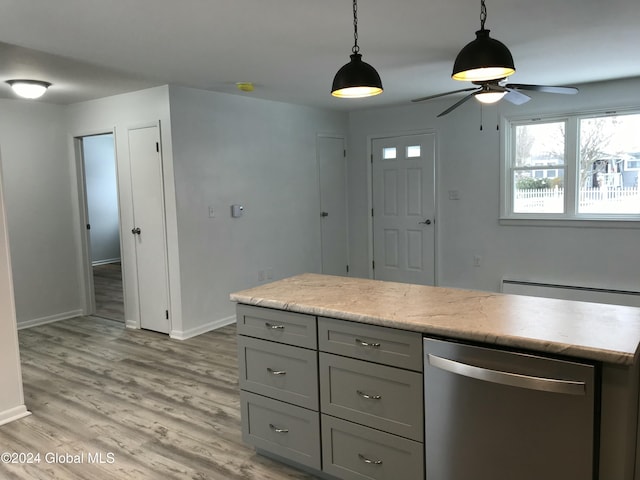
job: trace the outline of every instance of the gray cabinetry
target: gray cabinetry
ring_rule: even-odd
[[[322,434],[323,468],[325,472],[346,480],[375,480],[424,479],[422,343],[422,336],[418,333],[320,317],[318,321],[318,339],[320,354],[320,403]]]
[[[274,454],[304,466],[321,470],[320,425],[318,407],[318,376],[316,330],[316,317],[244,305],[237,305],[237,318],[240,392],[243,440],[267,453]]]
[[[239,304],[237,310],[239,373],[243,440],[261,451],[299,466],[310,467],[320,476],[349,480],[390,480],[405,479],[418,480],[424,478],[424,442],[422,352],[422,337],[420,333],[321,317]]]

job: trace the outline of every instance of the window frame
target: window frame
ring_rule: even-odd
[[[640,107],[624,109],[585,111],[563,114],[547,114],[511,116],[501,116],[500,129],[500,209],[499,222],[504,225],[576,226],[618,228],[640,228],[640,214],[592,214],[578,213],[579,156],[580,132],[580,120],[595,117],[635,114],[640,115]],[[564,202],[564,213],[514,213],[514,196],[513,175],[514,169],[522,169],[515,166],[514,150],[516,138],[516,126],[558,122],[565,122]]]

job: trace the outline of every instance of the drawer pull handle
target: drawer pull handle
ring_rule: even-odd
[[[285,428],[279,428],[272,424],[269,424],[269,426],[275,433],[284,434],[289,432],[289,430]]]
[[[265,326],[270,329],[275,330],[281,330],[285,328],[284,325],[276,325],[266,322],[265,321]]]
[[[375,400],[380,400],[383,398],[379,395],[369,395],[359,390],[357,390],[357,394],[361,397],[366,399]]]
[[[369,459],[365,456],[359,453],[358,456],[364,463],[374,465],[382,465],[384,461],[380,460],[373,460]]]
[[[268,374],[269,373],[273,375],[286,375],[286,371],[278,370],[274,370],[269,367],[267,367]]]
[[[356,338],[355,341],[358,344],[364,347],[378,348],[382,345],[379,343],[372,343],[366,342]]]

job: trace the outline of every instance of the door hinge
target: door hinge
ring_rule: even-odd
[[[372,207],[371,212],[371,216],[374,217],[374,210]]]
[[[91,229],[91,225],[90,224],[86,224],[86,229],[89,230]]]
[[[371,154],[370,157],[370,162],[373,163],[373,154]]]
[[[373,260],[372,263],[372,267],[375,271],[375,260]]]
[[[160,153],[159,152],[159,142],[156,142],[156,152]]]
[[[349,273],[349,265],[346,265],[346,272]]]
[[[346,159],[347,154],[346,149],[344,149],[343,152],[343,157],[345,157]]]
[[[168,321],[169,318],[169,314],[168,310],[165,310],[165,316]]]

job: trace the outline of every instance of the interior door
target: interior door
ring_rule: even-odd
[[[129,130],[128,135],[129,145],[134,222],[131,232],[135,239],[135,251],[141,328],[169,334],[168,303],[168,276],[166,246],[162,159],[159,146],[159,128],[154,126]]]
[[[343,137],[319,136],[317,142],[320,185],[321,244],[322,266],[322,273],[334,275],[346,275],[348,271],[347,219],[346,178],[346,167],[345,144]]]
[[[435,283],[435,134],[420,134],[376,139],[372,140],[372,167],[374,278],[382,280],[431,285]]]

